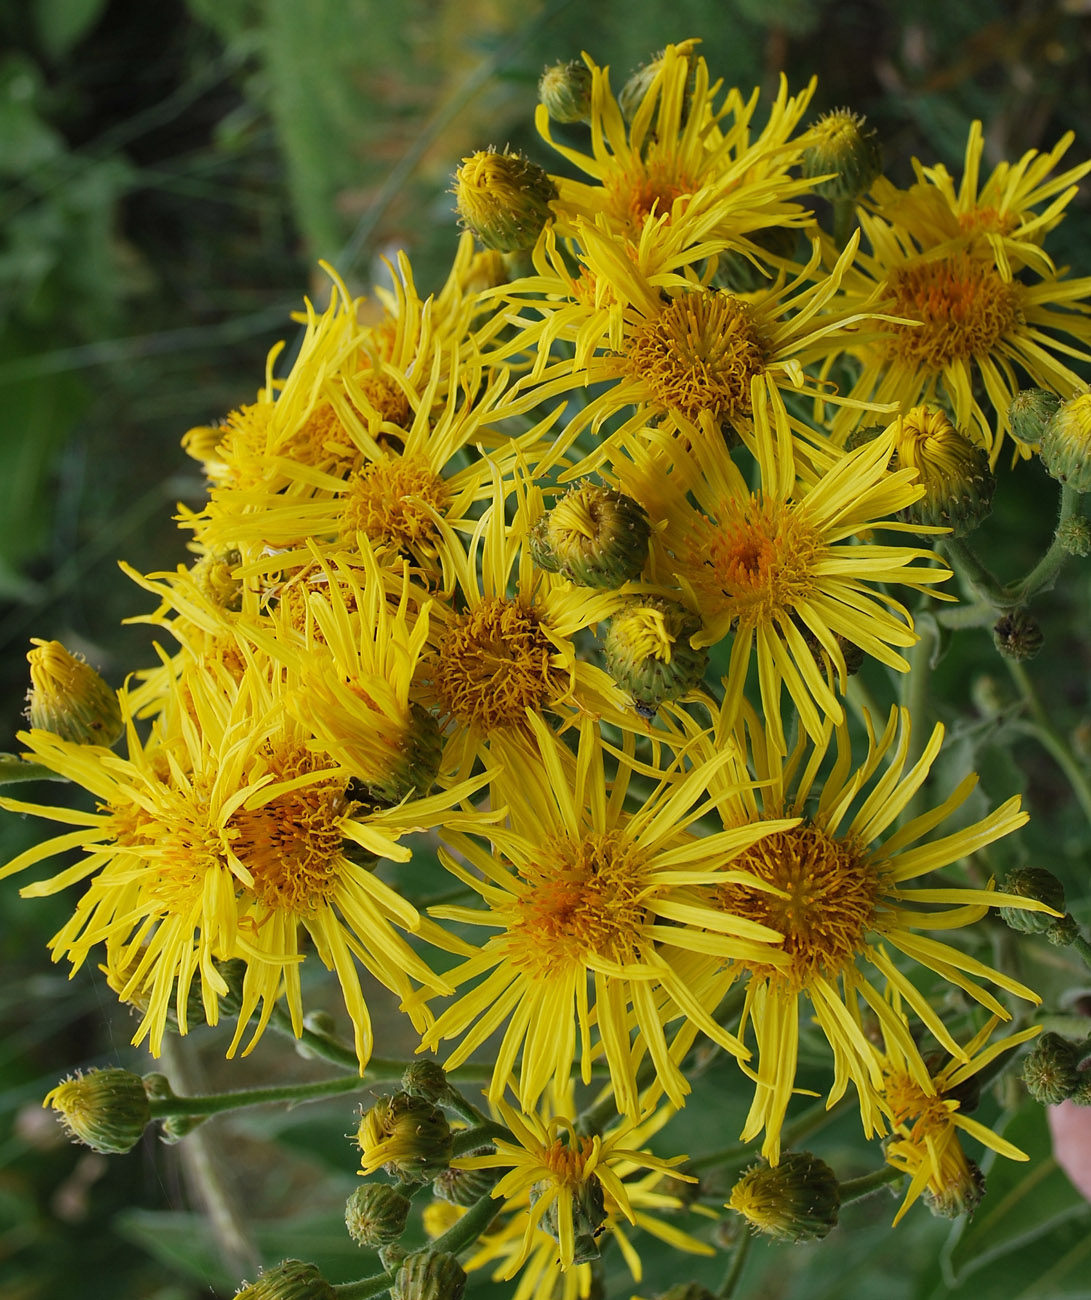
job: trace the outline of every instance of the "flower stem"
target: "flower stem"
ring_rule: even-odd
[[[1022,605],[1037,592],[1052,587],[1062,566],[1070,554],[1061,535],[1067,530],[1067,525],[1080,514],[1081,508],[1080,494],[1067,486],[1062,486],[1058,523],[1050,547],[1034,569],[1020,582],[1009,584],[1006,591],[1012,605]]]
[[[152,1118],[159,1120],[171,1117],[212,1115],[253,1106],[277,1103],[292,1104],[339,1095],[358,1090],[366,1085],[359,1076],[338,1076],[337,1078],[311,1082],[241,1090],[197,1096],[172,1096],[151,1099],[150,1104]]]
[[[903,1176],[903,1172],[889,1165],[884,1165],[871,1173],[857,1178],[841,1182],[839,1187],[841,1206],[865,1198],[887,1185],[900,1180]]]
[[[456,1131],[452,1136],[451,1156],[456,1157],[467,1154],[482,1146],[490,1144],[497,1139],[514,1140],[510,1131],[502,1125],[488,1121],[469,1129]]]
[[[1030,713],[1030,720],[1023,720],[1022,728],[1032,735],[1051,756],[1067,778],[1086,817],[1091,823],[1091,784],[1079,761],[1060,732],[1053,725],[1023,664],[1015,660],[1005,659],[1009,671]]]
[[[1075,950],[1082,958],[1087,966],[1091,969],[1091,943],[1081,935],[1077,934],[1072,940],[1069,946]]]
[[[734,1251],[728,1272],[717,1294],[717,1300],[731,1300],[734,1294],[742,1275],[748,1254],[751,1240],[751,1233],[744,1230]]]
[[[849,1108],[850,1103],[846,1097],[830,1108],[825,1102],[819,1102],[792,1121],[784,1125],[781,1131],[781,1144],[786,1149],[792,1149],[837,1118]],[[752,1144],[738,1144],[689,1160],[683,1168],[686,1173],[720,1165],[729,1167],[740,1164],[757,1154]]]

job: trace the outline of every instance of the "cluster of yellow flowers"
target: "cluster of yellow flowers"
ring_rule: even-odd
[[[498,1169],[506,1213],[481,1239],[472,1263],[520,1277],[519,1297],[586,1294],[595,1237],[606,1227],[639,1272],[624,1223],[646,1226],[684,1250],[708,1248],[661,1217],[673,1166],[643,1148],[686,1099],[693,1048],[705,1039],[729,1054],[752,1101],[742,1134],[775,1167],[796,1079],[801,1026],[812,1020],[828,1043],[830,1105],[853,1089],[865,1131],[910,1178],[909,1192],[964,1209],[972,1177],[957,1134],[1020,1154],[958,1109],[957,1087],[1034,1029],[993,1037],[1010,1012],[997,992],[1035,1003],[1034,992],[941,937],[998,907],[1044,907],[947,871],[1026,821],[1017,799],[944,832],[973,787],[972,777],[931,805],[920,796],[944,733],[914,734],[904,708],[875,717],[849,679],[867,657],[902,673],[918,636],[903,600],[952,599],[935,536],[967,529],[985,513],[997,457],[1034,450],[1011,436],[1009,402],[1031,383],[1069,398],[1082,386],[1068,359],[1090,360],[1089,279],[1065,279],[1043,247],[1088,165],[1058,172],[1066,144],[979,177],[983,139],[974,125],[959,186],[942,166],[921,167],[907,190],[883,179],[872,133],[848,113],[802,126],[812,92],[778,94],[757,128],[758,99],[714,84],[692,41],[669,47],[614,97],[606,70],[587,60],[546,74],[538,130],[583,181],[548,174],[514,153],[484,152],[464,161],[456,187],[466,230],[443,290],[422,301],[404,255],[373,302],[353,298],[336,275],[325,311],[307,304],[301,344],[287,367],[274,349],[258,399],[183,440],[211,485],[205,508],[180,515],[196,561],[171,573],[131,576],[161,602],[147,620],[176,641],[119,692],[126,754],[38,725],[20,735],[29,757],[94,794],[93,813],[2,799],[2,806],[69,825],[3,869],[9,875],[76,847],[78,862],[23,893],[86,885],[51,949],[75,968],[95,953],[155,1054],[169,1022],[236,1020],[228,1054],[251,1050],[279,1003],[302,1032],[306,965],[336,972],[363,1072],[374,1047],[360,969],[394,993],[425,1048],[452,1069],[489,1045],[488,1101],[512,1137],[454,1167]],[[456,900],[418,911],[414,856],[435,846]],[[984,1008],[976,1031],[960,1042],[935,1007],[937,982]],[[809,203],[816,192],[855,217],[851,238],[823,234]],[[554,139],[553,117],[588,122],[589,153]],[[600,1086],[594,1131],[578,1124],[577,1090]],[[744,1187],[733,1203],[761,1218]]]

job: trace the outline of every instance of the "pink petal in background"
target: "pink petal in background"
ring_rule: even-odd
[[[1091,1202],[1091,1107],[1077,1105],[1070,1100],[1046,1108],[1049,1125],[1052,1134],[1054,1157],[1073,1185]]]

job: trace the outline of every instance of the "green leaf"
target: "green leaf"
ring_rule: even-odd
[[[1091,1220],[1091,1209],[1054,1160],[1044,1108],[1029,1098],[1001,1131],[1003,1136],[1029,1155],[1028,1163],[1014,1162],[989,1153],[981,1163],[987,1179],[985,1199],[975,1218],[953,1233],[943,1253],[944,1272],[949,1284],[956,1285],[994,1261],[1008,1262],[1013,1267],[1022,1258],[1029,1243],[1059,1229],[1061,1225],[1075,1219]]]
[[[106,6],[106,0],[36,0],[36,19],[41,41],[48,56],[55,62],[63,59],[83,37],[87,35],[100,18]]]

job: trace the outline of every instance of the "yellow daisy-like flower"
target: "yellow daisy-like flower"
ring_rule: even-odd
[[[882,1060],[862,1028],[862,1011],[869,1006],[893,1040],[904,1041],[904,1017],[893,1009],[873,981],[876,975],[899,996],[943,1047],[962,1063],[969,1060],[925,995],[887,952],[891,949],[957,987],[1003,1020],[1010,1016],[982,980],[1036,1003],[1037,996],[1021,983],[928,933],[964,928],[995,906],[1029,906],[991,889],[915,884],[924,875],[954,864],[1026,823],[1017,795],[980,820],[934,840],[924,839],[963,804],[977,781],[969,775],[943,801],[890,832],[927,776],[940,748],[944,729],[937,725],[918,760],[909,768],[910,722],[906,711],[892,710],[887,729],[878,738],[869,730],[867,756],[854,765],[848,727],[828,727],[817,744],[804,737],[786,760],[768,740],[754,712],[746,710],[756,786],[727,793],[720,806],[725,825],[759,824],[764,817],[803,816],[797,825],[764,837],[737,856],[734,865],[763,881],[763,888],[731,881],[717,890],[718,904],[727,913],[783,932],[787,966],[776,967],[745,961],[717,965],[696,957],[684,972],[712,1012],[737,979],[747,980],[740,1032],[753,1032],[759,1058],[754,1068],[741,1064],[758,1085],[742,1135],[747,1142],[765,1131],[762,1153],[775,1164],[779,1154],[781,1125],[795,1085],[800,1018],[805,999],[834,1053],[833,1103],[853,1081],[858,1091],[865,1132],[883,1128],[883,1109],[875,1099],[882,1086]],[[726,729],[718,739],[695,738],[694,754],[732,739]]]
[[[781,966],[778,928],[724,914],[717,891],[735,877],[734,858],[752,852],[755,840],[773,827],[749,825],[698,838],[687,829],[708,810],[708,785],[715,774],[737,767],[736,751],[728,745],[683,776],[667,770],[636,812],[626,812],[635,747],[630,735],[608,780],[605,748],[594,722],[583,720],[575,756],[537,719],[530,719],[533,752],[511,742],[494,749],[503,767],[492,787],[492,802],[508,807],[508,825],[488,830],[491,853],[467,835],[444,831],[444,839],[460,855],[440,854],[449,871],[483,898],[486,908],[449,907],[432,909],[435,917],[497,932],[445,977],[457,988],[474,983],[425,1034],[425,1046],[434,1049],[445,1038],[461,1039],[445,1064],[453,1069],[494,1031],[504,1028],[488,1092],[495,1101],[510,1082],[523,1107],[533,1107],[548,1085],[564,1086],[577,1056],[585,1083],[596,1055],[605,1055],[620,1112],[640,1116],[631,1025],[639,1026],[665,1093],[679,1107],[688,1088],[663,1029],[663,1020],[680,1014],[728,1052],[740,1054],[740,1044],[701,1009],[675,965],[676,954],[697,949],[720,959]],[[739,880],[763,889],[758,878],[745,873]]]
[[[963,1048],[958,1058],[953,1058],[940,1068],[930,1068],[922,1059],[907,1032],[896,1035],[884,1024],[886,1047],[883,1057],[881,1103],[889,1115],[892,1132],[884,1144],[886,1162],[910,1176],[906,1196],[893,1221],[895,1226],[923,1192],[936,1213],[950,1218],[974,1209],[983,1191],[980,1174],[968,1161],[959,1142],[960,1131],[1007,1158],[1022,1161],[1029,1159],[1023,1152],[962,1111],[958,1091],[1001,1054],[1033,1038],[1040,1030],[1035,1025],[994,1042],[989,1041],[999,1022],[994,1016]]]
[[[282,670],[244,651],[248,664],[241,679],[199,662],[169,684],[177,699],[161,715],[146,746],[138,739],[125,693],[128,758],[35,731],[19,735],[36,761],[92,792],[100,804],[90,813],[3,800],[0,806],[71,824],[80,829],[41,843],[9,863],[0,874],[11,875],[70,848],[81,848],[86,857],[58,875],[23,890],[24,896],[43,896],[90,877],[71,918],[49,944],[56,960],[67,955],[76,970],[98,943],[105,943],[107,969],[124,1000],[136,992],[145,1012],[133,1042],[146,1038],[157,1055],[172,1002],[183,1033],[187,1026],[186,1000],[198,977],[206,1022],[217,1024],[220,998],[229,991],[214,961],[239,956],[247,965],[233,1053],[261,1003],[247,1051],[255,1044],[282,993],[297,1034],[304,1022],[300,976],[304,931],[324,965],[338,975],[362,1068],[372,1051],[372,1034],[357,963],[387,987],[408,998],[414,980],[438,992],[447,988],[398,933],[432,927],[372,870],[379,858],[407,861],[412,854],[400,841],[411,831],[481,817],[450,810],[488,779],[487,775],[429,799],[409,800],[390,810],[367,811],[350,795],[350,772],[316,753],[311,733],[284,708]]]
[[[635,1226],[637,1221],[623,1177],[641,1167],[666,1175],[685,1160],[685,1155],[666,1159],[623,1145],[626,1139],[640,1141],[643,1133],[628,1122],[603,1135],[583,1135],[572,1120],[559,1113],[546,1121],[534,1111],[521,1113],[498,1097],[493,1104],[512,1135],[512,1140],[493,1139],[494,1153],[454,1159],[451,1167],[469,1169],[492,1168],[506,1170],[492,1191],[493,1197],[518,1206],[527,1204],[521,1243],[498,1276],[509,1280],[523,1267],[536,1243],[539,1228],[556,1241],[559,1268],[564,1272],[600,1254],[595,1239],[606,1228],[608,1197],[611,1211]]]
[[[561,156],[592,179],[590,183],[555,177],[560,197],[552,206],[560,234],[580,236],[580,223],[602,216],[613,237],[637,237],[644,222],[659,215],[694,227],[693,243],[712,233],[748,246],[747,235],[767,227],[802,223],[807,215],[792,199],[809,191],[809,182],[789,174],[801,150],[791,138],[814,91],[814,81],[798,96],[789,96],[783,77],[764,128],[755,132],[751,126],[759,98],[756,91],[747,101],[732,87],[717,106],[720,82],[711,85],[706,62],[693,52],[696,41],[667,45],[628,125],[610,89],[608,71],[583,56],[592,74],[590,115],[591,153],[584,153],[553,140],[547,108],[540,104],[535,121],[540,134]]]
[[[736,463],[709,439],[693,441],[689,450],[698,473],[685,476],[697,510],[683,497],[659,502],[671,512],[658,544],[666,555],[656,562],[661,577],[670,572],[681,587],[691,608],[700,610],[705,628],[693,638],[694,645],[713,645],[733,635],[724,704],[729,717],[738,708],[752,662],[756,660],[762,703],[772,745],[785,749],[780,697],[786,688],[807,732],[816,740],[824,735],[825,719],[843,720],[843,708],[830,682],[834,677],[843,692],[847,673],[842,640],[900,672],[909,668],[899,651],[917,641],[907,609],[877,585],[885,582],[921,591],[951,576],[930,551],[870,541],[873,530],[926,531],[896,520],[897,513],[923,495],[914,469],[888,470],[894,442],[889,432],[842,458],[808,490],[802,492],[794,481],[792,453],[769,425],[760,381],[754,380],[754,431],[761,487],[753,492]],[[645,499],[638,465],[623,476],[628,490]],[[676,459],[686,453],[675,439]],[[655,484],[646,488],[654,500]]]
[[[1081,387],[1081,378],[1063,359],[1091,360],[1091,311],[1085,302],[1091,293],[1091,277],[1068,280],[1050,268],[1024,271],[1024,278],[1006,279],[991,257],[981,257],[969,237],[921,246],[907,229],[881,215],[859,214],[871,253],[859,256],[843,284],[848,301],[871,306],[891,319],[880,321],[880,328],[848,349],[860,362],[860,373],[848,396],[856,402],[894,403],[900,411],[944,398],[953,410],[954,424],[982,441],[994,466],[1009,430],[1009,405],[1019,389],[1033,386],[1069,393]],[[859,417],[847,405],[833,418],[834,435],[843,439]]]
[[[920,247],[927,248],[966,237],[971,251],[978,245],[982,256],[991,259],[1002,279],[1009,282],[1021,267],[1029,267],[1039,274],[1050,274],[1055,268],[1043,246],[1044,237],[1062,221],[1065,209],[1078,192],[1078,183],[1091,169],[1091,160],[1054,174],[1076,136],[1069,131],[1048,154],[1031,148],[1016,162],[1001,161],[982,182],[981,169],[984,141],[981,121],[974,121],[970,127],[959,185],[942,163],[927,168],[913,158],[916,182],[907,189],[898,189],[883,177],[872,186],[870,205],[886,220],[908,232]]]

